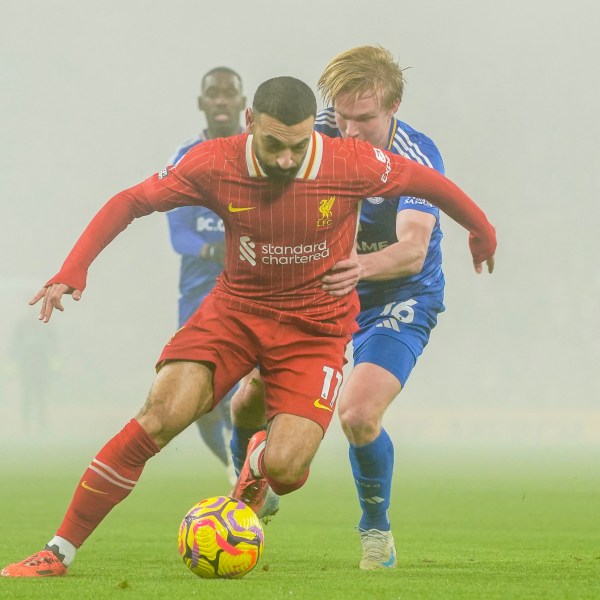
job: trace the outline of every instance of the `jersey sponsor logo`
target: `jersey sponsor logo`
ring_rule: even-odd
[[[357,244],[357,248],[360,253],[367,253],[379,251],[385,248],[389,245],[389,241],[374,241],[376,242],[359,241]]]
[[[314,402],[314,406],[317,408],[329,411],[330,412],[332,412],[332,408],[328,406],[321,403],[320,398],[317,398]]]
[[[234,207],[231,201],[228,206],[228,208],[229,212],[234,213],[252,210],[257,208],[253,206],[249,207]]]
[[[85,480],[81,482],[81,487],[85,489],[93,492],[99,494],[103,494],[105,495],[109,493],[107,492],[101,491],[93,488],[88,485]]]
[[[255,243],[251,241],[251,238],[247,236],[241,236],[239,249],[240,253],[240,258],[242,261],[246,261],[251,265],[256,267],[256,252],[254,251]]]
[[[335,196],[331,196],[328,198],[319,200],[319,210],[320,216],[317,221],[317,227],[321,227],[328,226],[333,224],[332,215],[332,208],[335,201]]]
[[[158,179],[160,180],[167,176],[169,172],[168,167],[163,168],[158,174]]]
[[[383,197],[369,197],[365,199],[370,203],[374,205],[378,205],[382,203],[383,203],[384,199]]]
[[[317,244],[301,244],[294,246],[287,246],[272,244],[262,244],[257,247],[250,237],[243,235],[240,239],[240,260],[248,262],[251,266],[256,266],[257,260],[266,265],[282,265],[305,264],[324,259],[330,255],[330,250],[327,245],[326,240]]]
[[[210,217],[198,217],[196,223],[196,232],[203,232],[207,231],[212,232],[224,232],[225,230],[223,220],[218,218]]]
[[[426,206],[432,208],[434,207],[431,203],[424,199],[415,197],[407,197],[402,199],[402,204],[407,205],[421,205]]]

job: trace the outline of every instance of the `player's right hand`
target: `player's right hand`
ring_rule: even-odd
[[[362,268],[356,253],[353,253],[351,257],[337,262],[321,279],[322,285],[322,289],[335,297],[341,297],[346,295],[354,290],[360,278]]]
[[[39,300],[43,299],[38,319],[46,323],[50,320],[54,308],[62,312],[64,308],[61,301],[63,294],[70,294],[76,302],[81,299],[82,292],[70,287],[65,284],[55,283],[44,287],[29,301],[29,305],[35,305]]]

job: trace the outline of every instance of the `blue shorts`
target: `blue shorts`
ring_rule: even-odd
[[[353,351],[354,364],[371,363],[380,366],[395,376],[404,387],[415,364],[429,340],[430,333],[437,323],[437,315],[444,311],[443,294],[427,294],[401,300],[382,306],[377,306],[361,311],[357,319],[360,329],[353,337]]]

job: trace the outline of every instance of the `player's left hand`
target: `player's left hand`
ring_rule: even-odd
[[[476,233],[472,232],[469,233],[469,245],[473,261],[474,268],[477,274],[483,273],[483,262],[485,261],[490,275],[494,269],[494,257],[497,245],[495,228],[489,222],[487,227]]]
[[[495,265],[494,256],[489,257],[485,262],[487,267],[487,269],[490,274],[493,273],[494,267]],[[483,271],[483,263],[474,263],[474,267],[477,274],[481,274]]]
[[[348,294],[355,288],[360,278],[362,268],[357,258],[355,257],[340,261],[334,265],[330,271],[321,279],[322,283],[322,289],[333,296],[340,297]]]
[[[61,301],[63,294],[70,294],[75,301],[80,301],[82,293],[81,290],[76,290],[62,283],[56,283],[43,287],[29,302],[30,306],[36,304],[39,300],[43,299],[38,319],[46,323],[50,320],[54,308],[62,312],[64,308]]]

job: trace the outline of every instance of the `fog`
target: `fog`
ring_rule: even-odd
[[[294,75],[315,87],[320,72],[334,54],[360,44],[381,44],[392,51],[406,70],[408,84],[398,117],[434,138],[442,153],[448,174],[482,206],[497,229],[499,244],[495,274],[476,276],[471,266],[466,232],[448,218],[443,221],[447,308],[408,384],[387,415],[386,424],[395,440],[411,443],[595,444],[600,440],[599,325],[600,274],[598,269],[599,109],[600,9],[596,1],[470,0],[407,2],[403,0],[283,3],[114,0],[23,0],[3,3],[0,36],[2,51],[1,211],[0,328],[0,435],[5,442],[43,443],[104,439],[120,428],[142,405],[153,377],[155,360],[176,326],[179,259],[170,246],[166,217],[159,213],[135,222],[102,253],[90,270],[87,288],[79,304],[67,297],[64,314],[55,314],[47,326],[27,302],[57,270],[86,224],[108,198],[162,168],[176,147],[205,126],[196,104],[201,75],[214,66],[227,65],[241,73],[249,101],[259,83],[275,75]],[[42,386],[47,411],[39,407],[40,426],[32,415],[23,415],[15,338],[23,320],[34,329],[35,347],[50,347],[47,379]],[[41,380],[44,368],[31,363],[28,377]],[[342,439],[338,424],[333,423],[330,442]]]

